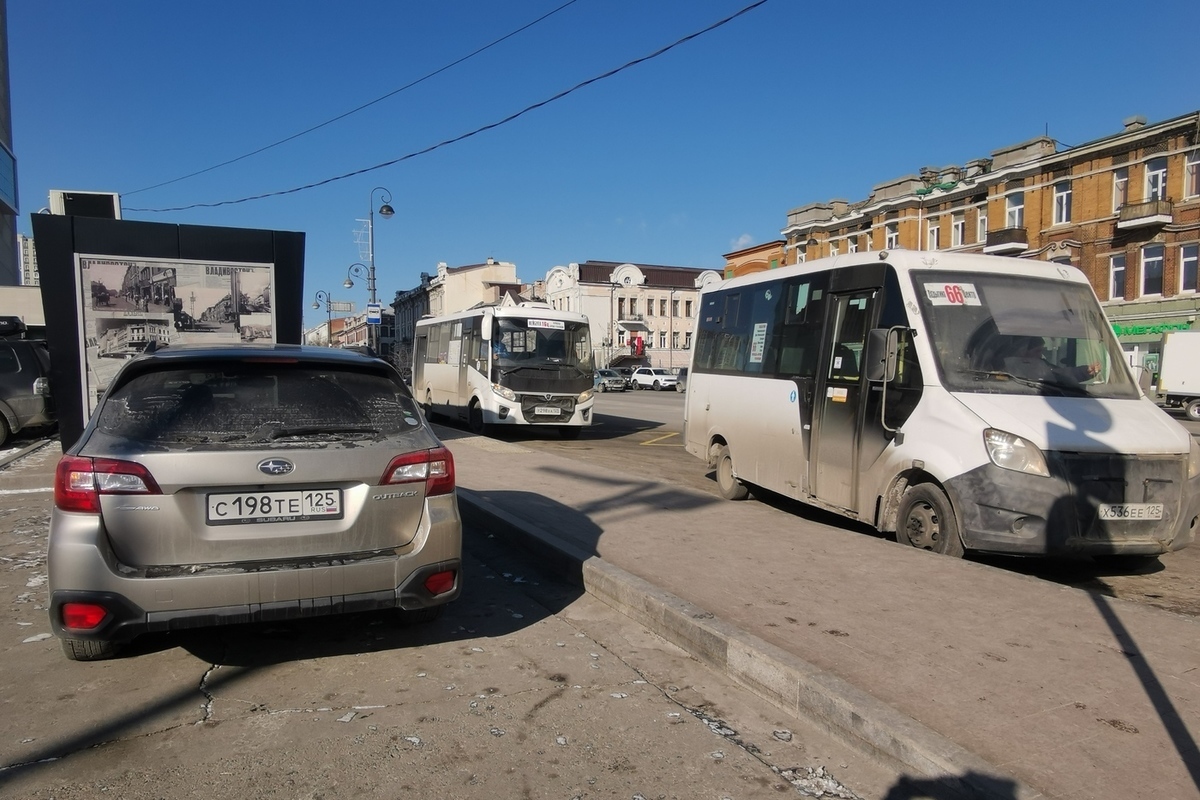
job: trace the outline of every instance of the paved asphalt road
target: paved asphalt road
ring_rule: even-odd
[[[387,614],[233,627],[142,638],[121,659],[94,663],[69,662],[47,632],[45,546],[57,443],[0,468],[0,737],[0,796],[16,798],[396,798],[616,797],[773,798],[782,796],[883,797],[901,774],[837,742],[826,733],[781,712],[589,595],[540,573],[537,566],[476,527],[465,531],[465,594],[433,625],[399,628]]]

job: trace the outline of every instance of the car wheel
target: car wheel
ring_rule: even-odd
[[[738,501],[746,499],[749,494],[748,488],[735,477],[732,465],[732,461],[728,445],[718,445],[716,457],[716,477],[719,493],[724,499]]]
[[[682,384],[677,383],[675,386],[675,390],[680,393],[684,392],[685,390]]]
[[[659,381],[655,380],[653,383],[653,389],[656,391],[660,391],[662,387]]]
[[[484,422],[484,415],[480,404],[478,400],[472,400],[468,410],[468,427],[471,433],[478,435],[486,435],[489,426]]]
[[[897,522],[896,536],[899,543],[953,557],[963,557],[964,549],[949,500],[941,490],[932,484],[924,483],[908,487],[902,497]]]
[[[601,383],[597,388],[599,393],[605,393],[606,389],[605,384]]]
[[[402,609],[397,611],[397,619],[400,625],[405,626],[424,624],[432,622],[441,617],[445,607],[445,603],[440,605],[418,609],[404,610]]]
[[[4,417],[0,414],[0,446],[3,446],[8,440],[10,432],[7,422]]]
[[[119,649],[115,642],[103,640],[89,640],[65,638],[61,640],[61,648],[68,659],[74,661],[92,661],[109,659],[116,656]]]
[[[1187,417],[1192,420],[1200,420],[1200,399],[1195,399],[1189,402],[1185,408],[1185,412]]]

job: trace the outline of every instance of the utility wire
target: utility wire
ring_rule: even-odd
[[[573,4],[579,0],[569,0],[563,4],[529,23],[450,63],[386,94],[332,118],[285,138],[242,155],[185,175],[121,194],[129,196],[180,182],[241,161],[269,150],[306,135],[355,114],[413,87],[476,56],[537,24]]]
[[[528,113],[565,97],[582,88],[613,76],[628,69],[656,58],[685,43],[712,31],[765,4],[769,0],[759,0],[735,13],[701,30],[686,36],[646,56],[634,60],[607,72],[584,81],[549,98],[529,106],[503,119],[425,148],[379,164],[293,188],[230,200],[165,208],[131,208],[126,210],[136,212],[157,213],[181,211],[199,208],[213,208],[291,194],[326,185],[388,167],[432,152],[509,123]]]

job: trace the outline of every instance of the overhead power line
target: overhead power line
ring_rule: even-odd
[[[164,208],[131,208],[127,211],[151,213],[175,212],[200,208],[213,208],[292,194],[326,185],[382,169],[432,152],[509,123],[528,113],[557,101],[585,87],[614,76],[628,69],[656,58],[685,43],[714,30],[765,4],[769,0],[759,0],[733,14],[652,53],[580,83],[497,121],[452,138],[382,163],[293,188],[260,194],[237,199]]]
[[[384,95],[318,124],[242,155],[178,177],[138,189],[122,193],[123,196],[129,196],[183,181],[244,160],[299,138],[355,114],[409,89],[482,53],[537,24],[573,4],[579,0],[569,0],[558,7],[536,19],[474,51]]]

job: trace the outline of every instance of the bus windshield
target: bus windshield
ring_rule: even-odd
[[[964,392],[1132,399],[1140,395],[1125,366],[1123,353],[1088,285],[1064,281],[997,274],[920,271],[911,274],[944,385],[952,391]]]
[[[525,370],[544,371],[558,371],[564,377],[586,376],[590,386],[593,370],[593,360],[588,323],[532,318],[497,318],[492,337],[494,363],[501,374],[506,375]]]

